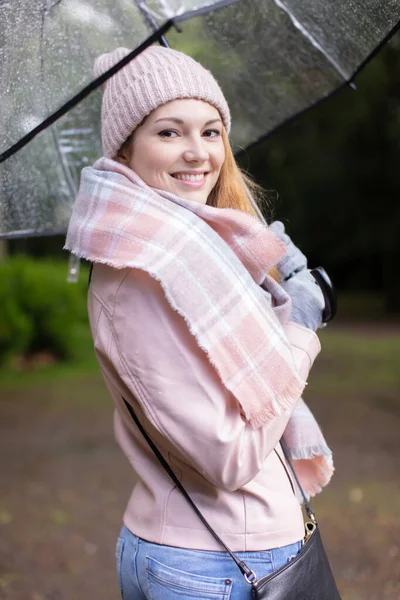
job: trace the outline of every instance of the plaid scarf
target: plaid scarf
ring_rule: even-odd
[[[286,441],[305,491],[311,496],[328,482],[333,471],[331,453],[314,418],[300,397],[305,384],[297,374],[289,343],[283,329],[288,320],[291,306],[290,298],[278,283],[268,275],[268,270],[284,256],[285,246],[264,225],[251,215],[232,209],[221,209],[179,198],[170,193],[149,187],[130,169],[104,156],[91,167],[83,168],[80,188],[69,225],[65,248],[92,262],[101,262],[116,268],[132,267],[145,270],[160,282],[170,304],[185,320],[198,345],[204,350],[226,388],[231,391],[240,404],[244,418],[255,429],[271,419],[293,409],[287,429],[290,435]],[[306,463],[305,476],[301,467],[304,459]]]

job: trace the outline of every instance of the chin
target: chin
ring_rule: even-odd
[[[179,197],[191,202],[194,202],[202,204],[206,204],[208,196],[207,197],[204,193],[198,194],[200,193],[187,193],[183,194],[176,191],[172,192]]]

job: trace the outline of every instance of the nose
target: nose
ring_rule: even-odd
[[[204,140],[200,135],[190,137],[188,140],[183,154],[184,161],[188,162],[192,162],[201,163],[206,161],[209,157],[209,153]]]

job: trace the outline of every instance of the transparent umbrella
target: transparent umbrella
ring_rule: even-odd
[[[78,184],[80,169],[101,155],[99,123],[100,93],[92,93],[112,72],[93,82],[92,67],[96,56],[120,46],[132,48],[131,58],[152,43],[167,43],[172,47],[190,54],[215,74],[230,104],[233,119],[232,142],[237,152],[265,137],[282,124],[327,97],[341,86],[350,84],[363,66],[400,25],[400,3],[396,0],[230,0],[217,2],[209,0],[41,0],[2,0],[0,7],[0,238],[65,233]]]

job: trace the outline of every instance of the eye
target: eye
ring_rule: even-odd
[[[170,138],[175,138],[178,134],[176,131],[172,130],[164,130],[160,132],[159,131],[158,135],[163,138],[172,139]]]
[[[221,134],[219,130],[212,129],[208,129],[203,132],[204,137],[208,137],[212,138],[220,136]]]

